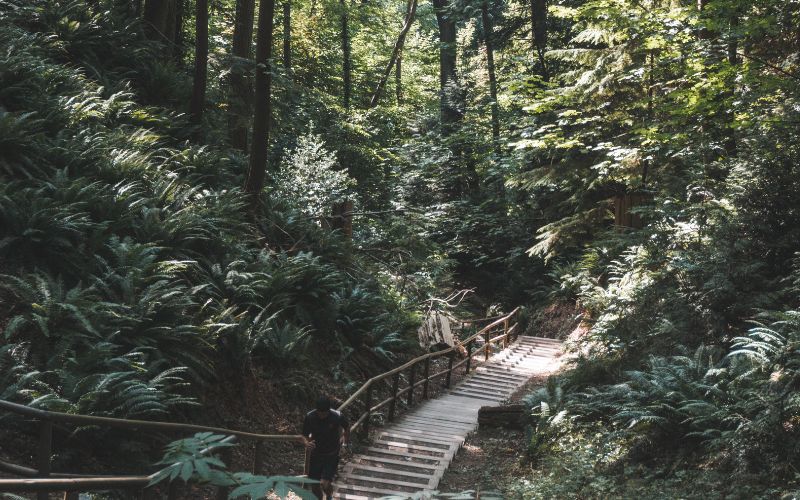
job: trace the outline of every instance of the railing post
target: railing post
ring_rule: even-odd
[[[257,440],[254,446],[253,473],[255,475],[259,474],[263,466],[263,456],[262,458],[263,441]]]
[[[223,448],[221,451],[221,458],[229,470],[234,470],[232,466],[232,452],[231,448]],[[220,486],[217,488],[217,492],[216,496],[217,500],[227,500],[230,488],[226,486]]]
[[[467,357],[465,370],[465,374],[469,374],[470,372],[471,365],[472,351],[472,347],[473,341],[471,341],[467,343]]]
[[[446,377],[445,387],[450,388],[451,383],[451,379],[453,367],[453,363],[454,357],[452,350],[448,355],[448,371]]]
[[[487,330],[484,334],[484,343],[485,357],[485,361],[489,361],[489,354],[491,334],[489,330]]]
[[[413,397],[415,380],[416,364],[412,364],[410,368],[409,379],[409,389],[407,399],[407,404],[410,408],[413,403]]]
[[[430,362],[430,357],[426,357],[424,364],[424,375],[423,392],[422,399],[428,399],[429,384]]]
[[[369,385],[367,388],[365,395],[366,417],[363,422],[360,432],[363,437],[367,437],[369,433],[369,426],[371,417],[371,413],[373,386]]]
[[[392,421],[394,419],[399,386],[400,376],[400,372],[396,372],[393,377],[392,388],[392,399],[390,403],[388,414],[388,420]]]
[[[504,321],[504,331],[505,335],[504,340],[504,348],[508,347],[510,343],[509,328],[509,320],[507,317]]]
[[[179,484],[177,478],[170,481],[168,488],[167,496],[168,500],[177,500],[179,496]]]
[[[50,476],[51,470],[52,443],[53,429],[53,423],[49,420],[41,420],[39,428],[39,440],[37,452],[37,476],[40,478],[46,478]],[[37,493],[37,500],[47,500],[49,497],[49,492],[45,491],[41,491]]]
[[[309,449],[305,447],[305,454],[304,473],[303,471],[304,476],[308,476],[310,469],[310,460],[311,458],[310,453],[311,453]]]

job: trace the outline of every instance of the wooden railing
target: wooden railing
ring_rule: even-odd
[[[14,492],[35,491],[39,500],[47,500],[49,492],[65,491],[65,500],[78,499],[77,492],[119,489],[140,491],[143,498],[154,475],[144,476],[90,476],[75,474],[53,473],[50,468],[53,451],[53,423],[71,424],[76,426],[89,425],[126,429],[184,433],[205,432],[227,435],[229,440],[236,438],[254,441],[253,474],[259,473],[262,467],[263,448],[265,443],[284,442],[303,444],[303,437],[299,435],[268,435],[207,426],[167,422],[147,421],[69,414],[38,409],[6,401],[0,399],[0,410],[39,420],[39,434],[35,469],[0,461],[0,470],[28,479],[0,479],[0,492]],[[493,321],[455,346],[439,351],[419,356],[394,369],[369,379],[337,409],[352,412],[359,400],[364,408],[356,414],[350,432],[360,431],[363,436],[368,435],[371,416],[378,410],[388,405],[387,419],[392,421],[398,413],[398,402],[405,402],[407,407],[414,406],[415,392],[421,387],[421,400],[430,397],[430,382],[444,376],[443,388],[450,388],[454,370],[465,364],[465,375],[471,371],[474,356],[483,354],[484,360],[488,360],[492,346],[497,343],[505,347],[517,337],[519,325],[515,321],[519,308],[506,315],[488,319]],[[447,368],[430,374],[432,360],[447,357]],[[466,350],[466,357],[454,364],[455,353],[462,347]],[[219,487],[217,499],[227,499],[227,488]],[[389,396],[373,406],[376,396],[383,392]],[[177,489],[170,487],[168,498],[177,498]],[[416,379],[419,365],[422,369],[421,379]],[[401,383],[403,373],[407,374],[403,389]],[[461,324],[476,324],[472,321]]]
[[[344,411],[353,406],[361,398],[363,402],[363,410],[357,417],[351,428],[351,433],[359,429],[363,435],[368,434],[371,414],[389,404],[387,417],[390,421],[394,419],[399,399],[406,396],[406,406],[411,407],[414,403],[415,390],[422,386],[422,400],[429,398],[429,382],[439,377],[444,377],[444,388],[450,388],[453,371],[466,363],[465,374],[470,373],[473,356],[483,353],[485,361],[489,359],[491,346],[498,341],[504,348],[517,336],[518,323],[510,324],[516,317],[520,308],[518,307],[508,314],[499,317],[455,346],[439,351],[422,355],[413,359],[398,367],[369,379],[338,408],[339,411]],[[447,357],[447,368],[431,374],[430,369],[432,359]],[[381,383],[385,383],[384,390],[388,389],[388,397],[373,406],[376,394],[381,388]],[[466,348],[466,357],[454,365],[455,352],[461,347]],[[407,372],[405,388],[400,388],[401,374]],[[422,364],[422,378],[416,382],[418,368]],[[474,350],[474,344],[482,340],[481,348]],[[498,332],[502,333],[493,337]]]

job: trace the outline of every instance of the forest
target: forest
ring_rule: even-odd
[[[0,402],[74,415],[194,424],[268,434],[295,434],[320,393],[343,401],[366,381],[424,353],[416,332],[432,310],[463,318],[494,317],[518,309],[521,334],[562,340],[568,360],[562,369],[525,395],[525,431],[515,436],[515,473],[494,479],[502,498],[800,498],[800,0],[0,0]],[[229,498],[308,493],[292,484],[303,452],[283,443],[262,451],[266,476],[246,473],[251,452],[208,435],[174,437],[88,425],[51,427],[53,470],[93,475],[160,473],[161,491],[180,483],[184,498],[209,498],[205,485],[239,486]],[[35,422],[0,405],[0,480],[13,477],[11,464],[34,464],[41,436]],[[481,489],[478,478],[466,477],[451,494]],[[91,498],[129,498],[111,490]],[[32,498],[2,491],[0,498]]]

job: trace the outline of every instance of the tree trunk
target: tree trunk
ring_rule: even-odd
[[[166,49],[165,54],[170,57],[174,50],[174,46],[176,39],[175,26],[176,28],[177,4],[176,0],[146,0],[144,7],[144,19],[145,33],[150,40],[156,41],[162,43]]]
[[[462,117],[461,106],[461,92],[458,86],[456,70],[456,25],[454,20],[450,19],[447,12],[448,0],[433,0],[439,30],[440,52],[440,108],[443,131],[446,135],[450,133],[454,124],[460,121]]]
[[[252,58],[252,42],[255,0],[237,0],[232,47],[233,60],[229,79],[230,85],[230,93],[228,117],[228,133],[230,142],[233,147],[243,151],[247,150],[248,127],[252,110],[252,92],[250,79],[243,65],[244,61]]]
[[[645,127],[649,126],[653,123],[654,117],[654,82],[655,60],[654,50],[650,49],[647,56],[648,64],[648,72],[646,95],[647,93],[647,110]],[[641,183],[642,190],[646,188],[650,167],[650,158],[644,158],[643,165]]]
[[[350,37],[349,30],[349,17],[348,8],[345,0],[340,0],[340,5],[342,10],[341,15],[341,39],[342,55],[343,59],[342,64],[343,76],[343,104],[346,109],[350,109],[351,93],[351,76],[352,70]]]
[[[411,0],[408,4],[407,11],[404,24],[399,34],[388,63],[385,69],[373,95],[370,102],[370,108],[375,107],[378,103],[381,94],[390,76],[392,67],[396,64],[403,48],[406,37],[414,18],[418,2],[418,0]]]
[[[193,87],[189,110],[190,118],[191,122],[197,125],[201,123],[203,115],[205,101],[207,82],[208,40],[208,0],[196,0],[196,12],[195,61]]]
[[[538,56],[542,76],[545,81],[549,80],[549,75],[544,55],[546,49],[547,35],[547,17],[548,11],[547,0],[530,0],[532,29],[531,33],[532,45],[532,49]]]
[[[179,67],[182,66],[185,54],[185,43],[183,33],[183,28],[185,8],[185,0],[177,0],[176,8],[175,31],[175,43],[174,58],[176,63]]]
[[[397,60],[395,66],[395,85],[396,101],[398,105],[401,105],[403,101],[402,76],[402,49],[398,54]]]
[[[735,134],[735,110],[732,108],[735,97],[736,73],[729,75],[727,84],[728,88],[726,93],[727,100],[730,104],[725,113],[725,131],[724,148],[727,156],[731,158],[736,157],[738,153],[737,141]],[[731,33],[728,45],[727,63],[734,68],[738,67],[740,63],[740,59],[738,53],[739,45],[737,35],[735,31],[738,27],[739,23],[739,19],[737,15],[732,15],[730,22],[730,29]]]
[[[495,149],[499,149],[499,135],[500,131],[499,110],[497,99],[497,85],[494,60],[493,43],[493,25],[489,16],[488,7],[488,2],[483,2],[481,11],[483,30],[483,39],[486,51],[488,75],[489,77],[489,84],[491,103],[491,112],[492,136]]]
[[[291,69],[292,60],[291,55],[291,0],[284,0],[283,7],[283,66],[288,73]]]
[[[275,0],[261,0],[259,7],[259,16],[256,52],[255,105],[253,128],[253,136],[248,173],[244,189],[251,198],[251,207],[258,202],[258,195],[263,189],[266,175],[268,160],[267,156],[270,136],[271,102],[271,75],[270,61],[272,54],[273,31]]]

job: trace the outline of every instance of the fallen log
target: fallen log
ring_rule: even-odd
[[[525,425],[525,406],[521,404],[511,404],[513,405],[493,406],[484,406],[479,409],[478,420],[479,426],[484,427],[502,427],[514,429],[522,429]]]

